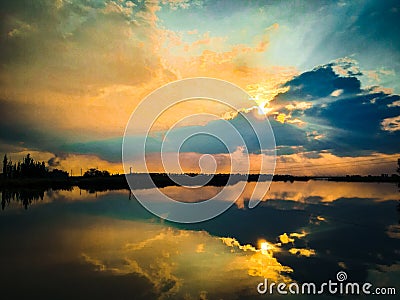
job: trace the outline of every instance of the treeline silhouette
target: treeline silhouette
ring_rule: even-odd
[[[96,168],[90,168],[89,170],[84,173],[83,177],[109,177],[111,176],[109,172],[106,170],[101,171]]]
[[[45,166],[45,162],[43,160],[42,162],[36,161],[28,154],[24,159],[13,164],[12,160],[7,157],[5,153],[3,161],[3,177],[11,179],[14,178],[68,178],[68,172],[57,169],[50,170]]]

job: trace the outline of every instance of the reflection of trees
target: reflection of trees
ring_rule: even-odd
[[[6,209],[4,208],[9,205],[11,201],[15,201],[19,202],[23,205],[26,210],[30,204],[31,205],[33,201],[43,200],[45,191],[47,191],[44,189],[2,189],[2,200],[1,202],[2,210]]]
[[[73,186],[65,186],[59,187],[44,186],[42,187],[29,188],[13,187],[4,187],[0,188],[1,196],[1,207],[3,211],[13,202],[20,204],[26,209],[31,205],[39,201],[43,201],[45,194],[53,191],[72,191]],[[81,189],[91,194],[100,191],[107,191],[113,189],[90,187],[86,188]],[[131,195],[128,196],[131,198]]]

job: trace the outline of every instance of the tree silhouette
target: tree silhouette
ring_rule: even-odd
[[[7,165],[8,161],[6,153],[4,156],[3,163],[3,175],[4,177],[7,172]]]
[[[13,164],[11,160],[7,158],[7,155],[4,156],[3,163],[3,177],[8,178],[34,178],[57,177],[68,177],[68,173],[64,171],[56,169],[50,171],[47,169],[44,161],[40,162],[35,160],[31,157],[29,153],[24,157],[22,162],[15,163]]]
[[[110,173],[109,172],[105,170],[101,171],[96,168],[90,168],[89,170],[85,172],[83,176],[86,177],[109,177],[110,175]]]

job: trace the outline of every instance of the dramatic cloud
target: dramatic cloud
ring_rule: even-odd
[[[362,74],[356,69],[354,61],[346,59],[337,61],[317,67],[310,71],[305,72],[289,81],[284,85],[289,87],[289,91],[279,94],[270,104],[275,109],[276,120],[272,122],[278,146],[282,146],[281,151],[290,146],[302,146],[305,151],[316,151],[327,150],[336,155],[343,156],[356,156],[361,154],[384,153],[391,154],[400,152],[400,146],[398,142],[400,138],[396,125],[396,121],[400,115],[400,108],[396,104],[400,96],[393,94],[388,94],[373,87],[362,88],[358,77]],[[283,120],[278,119],[281,113],[287,117]],[[299,124],[289,122],[293,120],[301,120]],[[298,103],[307,103],[299,106]]]
[[[186,0],[168,1],[10,1],[0,3],[1,26],[0,31],[0,100],[1,118],[0,151],[10,153],[16,158],[29,151],[45,158],[49,165],[79,172],[79,158],[86,163],[106,165],[117,171],[120,160],[121,138],[130,115],[141,99],[160,86],[178,79],[199,76],[215,77],[232,82],[249,91],[253,104],[242,108],[261,127],[264,121],[262,115],[267,115],[275,132],[278,152],[282,161],[326,158],[327,153],[336,157],[394,154],[399,153],[399,81],[400,66],[398,28],[400,7],[396,1],[352,3],[296,3],[252,1],[190,1]],[[241,116],[209,103],[197,106],[182,105],[161,116],[150,139],[151,153],[158,151],[164,133],[182,116],[209,110],[226,119],[243,134],[248,150],[254,155],[261,155],[262,150]],[[200,139],[186,144],[182,150],[190,156],[207,153],[225,157],[227,150],[215,141]],[[170,145],[182,135],[201,127],[218,131],[220,122],[215,120],[199,119],[194,123],[183,124],[172,131]],[[139,135],[131,138],[139,141],[144,138]],[[229,141],[234,149],[241,146]]]
[[[342,59],[313,69],[303,73],[284,84],[287,90],[279,94],[269,102],[269,120],[274,131],[277,146],[278,160],[278,170],[280,163],[302,163],[306,160],[315,160],[322,165],[325,158],[331,163],[341,163],[338,157],[347,157],[345,161],[353,164],[351,157],[361,157],[365,160],[367,155],[373,155],[374,159],[380,158],[384,160],[390,158],[383,154],[395,154],[400,152],[398,141],[400,137],[396,126],[400,108],[397,104],[400,98],[398,95],[388,94],[375,87],[362,88],[359,80],[355,75],[360,76],[360,72],[355,66],[355,62],[348,59]],[[163,146],[166,153],[176,148],[176,141],[200,131],[213,133],[219,136],[226,136],[222,122],[229,122],[243,137],[248,151],[254,154],[253,160],[265,149],[261,149],[258,140],[249,124],[244,117],[248,118],[256,127],[263,128],[265,120],[256,109],[239,115],[230,120],[213,120],[201,126],[187,126],[174,128],[165,139],[166,132],[161,131],[150,136],[147,141],[147,153],[154,153],[151,166],[155,170],[160,170],[161,162],[157,155]],[[180,149],[189,163],[183,163],[186,170],[197,170],[199,158],[205,153],[213,154],[219,164],[218,171],[228,170],[225,163],[230,161],[228,148],[233,149],[243,146],[235,139],[225,138],[224,143],[206,135],[201,135],[187,140]],[[113,162],[119,162],[121,156],[120,147],[122,139],[117,138],[99,141],[65,144],[59,148],[60,151],[96,155]],[[129,143],[139,143],[144,137],[129,137]],[[279,118],[284,115],[284,119]]]

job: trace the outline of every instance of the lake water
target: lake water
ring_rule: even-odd
[[[0,240],[1,292],[6,298],[67,299],[270,299],[278,296],[275,290],[272,295],[259,295],[256,286],[266,278],[271,282],[288,284],[310,282],[321,284],[330,280],[337,281],[336,274],[341,271],[347,274],[346,282],[371,283],[374,287],[396,287],[397,295],[384,297],[396,299],[400,291],[400,215],[397,206],[400,195],[397,185],[384,183],[354,183],[319,181],[289,183],[273,182],[268,193],[254,210],[247,207],[248,194],[246,189],[239,200],[223,214],[211,220],[195,224],[178,224],[164,221],[148,212],[125,190],[90,193],[76,188],[69,191],[44,191],[31,195],[25,191],[14,193],[2,191],[3,209],[0,213]],[[198,191],[172,186],[161,189],[168,195],[172,195],[180,201],[201,201],[218,192],[222,187],[207,186]],[[306,299],[312,296],[286,295],[277,298]],[[143,190],[139,192],[151,194],[153,190]],[[330,294],[324,291],[323,297],[331,298]],[[253,183],[248,183],[249,191]]]

